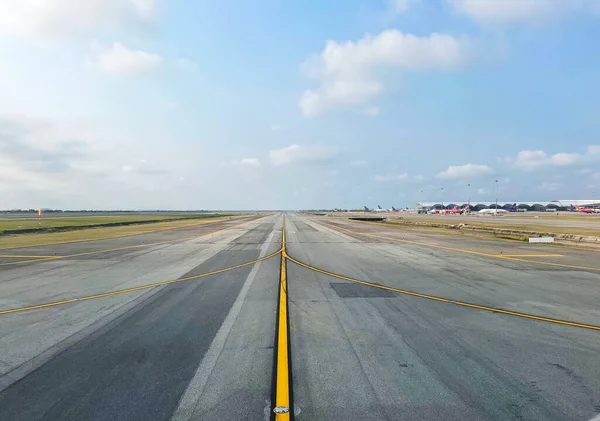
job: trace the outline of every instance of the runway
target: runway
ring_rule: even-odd
[[[600,412],[600,307],[600,267],[597,253],[564,248],[428,234],[345,220],[292,214],[283,215],[277,214],[259,218],[251,217],[117,239],[7,250],[0,259],[0,420],[210,420],[222,418],[246,420],[290,419],[303,420],[589,420]],[[289,365],[289,413],[275,416],[272,410],[281,390],[276,370],[281,361]],[[287,332],[285,356],[277,337]]]

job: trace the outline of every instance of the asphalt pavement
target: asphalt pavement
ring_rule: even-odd
[[[287,270],[294,419],[301,420],[590,420],[600,412],[600,331],[465,306],[458,302],[593,326],[600,325],[600,265],[597,253],[564,248],[428,234],[325,217],[286,214],[286,253],[305,266],[288,261]],[[281,255],[244,265],[280,251],[283,216],[278,214],[259,218],[239,219],[125,238],[3,251],[3,255],[36,257],[3,258],[0,263],[0,420],[200,420],[227,419],[264,420],[271,418],[275,335]],[[351,282],[349,278],[389,287],[393,290]],[[449,300],[443,301],[397,292],[401,290]]]

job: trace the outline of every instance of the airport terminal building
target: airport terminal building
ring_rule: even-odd
[[[498,208],[507,210],[515,204],[520,211],[545,211],[549,209],[559,211],[567,211],[571,209],[571,205],[574,206],[600,208],[600,199],[592,200],[594,199],[582,200],[579,199],[575,200],[555,200],[546,202],[544,201],[533,201],[529,202],[519,201],[498,201]],[[438,202],[417,202],[417,210],[442,209],[450,209],[456,206],[460,208],[470,205],[471,210],[478,211],[484,209],[492,209],[496,207],[496,202],[480,202],[476,201],[469,203],[461,201],[449,201],[444,203]]]

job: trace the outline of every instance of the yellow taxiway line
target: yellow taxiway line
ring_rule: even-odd
[[[57,306],[72,303],[91,300],[143,290],[176,283],[188,281],[221,273],[247,266],[252,265],[261,261],[266,260],[280,254],[283,250],[279,250],[271,254],[258,259],[241,264],[189,277],[153,283],[125,289],[111,291],[103,293],[74,298],[58,301],[23,307],[4,310],[0,310],[0,315],[4,315],[14,313]]]
[[[480,252],[472,250],[458,248],[433,244],[425,243],[417,241],[407,240],[386,236],[360,232],[341,227],[337,225],[320,221],[318,222],[329,226],[335,229],[358,235],[369,237],[389,240],[407,244],[415,245],[439,249],[452,251],[481,256],[499,259],[544,265],[572,269],[595,271],[600,271],[600,268],[549,262],[545,262],[527,259],[520,257],[513,257],[509,255],[495,254]]]
[[[600,331],[600,326],[581,323],[539,316],[492,307],[479,305],[420,293],[405,290],[365,281],[359,280],[320,269],[299,261],[286,254],[286,258],[298,265],[319,273],[340,279],[368,286],[386,290],[402,294],[419,297],[441,302],[453,304],[460,306],[498,313],[524,318],[547,322],[557,324]]]
[[[273,409],[276,421],[287,421],[291,419],[291,395],[290,366],[289,331],[288,308],[287,281],[287,266],[286,240],[285,231],[286,229],[284,216],[282,228],[281,267],[280,273],[279,296],[276,335],[276,344],[277,348],[276,353],[275,382],[275,406]]]
[[[52,260],[93,255],[117,251],[127,250],[146,247],[172,243],[181,242],[192,239],[204,237],[224,230],[233,228],[250,221],[244,221],[230,226],[229,226],[204,234],[171,240],[167,240],[158,242],[141,244],[116,248],[107,249],[78,253],[69,255],[53,256],[46,256],[37,258],[36,261],[45,260]],[[24,260],[13,262],[0,263],[0,266],[16,265],[29,263],[36,260],[28,259],[30,260]],[[199,225],[206,225],[211,223],[215,223],[220,221],[208,222],[210,223],[198,224]],[[29,258],[33,256],[21,256]],[[93,241],[100,241],[98,240],[90,240]],[[117,238],[123,238],[122,236]]]

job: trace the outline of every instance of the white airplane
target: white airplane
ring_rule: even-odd
[[[388,209],[383,209],[379,204],[376,209],[369,209],[368,207],[364,206],[364,211],[367,212],[392,212],[392,210]]]
[[[497,216],[506,214],[509,211],[502,209],[483,209],[479,211],[478,210],[478,214],[483,215],[492,215]]]

